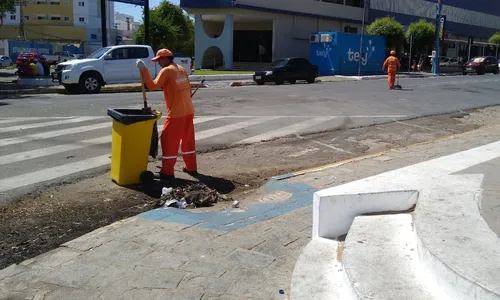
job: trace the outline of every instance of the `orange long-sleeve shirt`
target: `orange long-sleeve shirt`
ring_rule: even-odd
[[[141,69],[141,74],[143,77],[146,87],[151,90],[163,89],[164,96],[167,108],[167,118],[176,118],[194,114],[194,110],[191,98],[191,88],[189,79],[187,73],[183,67],[173,63],[170,65],[162,69],[154,80],[151,77],[147,68]]]
[[[398,67],[400,67],[400,63],[399,59],[394,56],[389,56],[385,61],[383,65],[383,69],[388,68],[388,73],[396,73]]]

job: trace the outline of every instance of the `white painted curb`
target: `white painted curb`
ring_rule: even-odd
[[[195,75],[195,74],[189,76],[189,80],[192,81],[199,81],[203,80],[208,81],[227,81],[246,80],[252,80],[254,75],[250,74],[244,74],[224,75]]]
[[[20,78],[17,80],[17,84],[19,85],[26,86],[55,86],[60,84],[57,82],[52,82],[52,79],[50,78]]]

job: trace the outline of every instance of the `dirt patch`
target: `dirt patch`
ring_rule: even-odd
[[[479,110],[469,114],[436,116],[353,129],[302,136],[199,154],[199,170],[201,174],[199,180],[220,193],[241,201],[242,206],[260,200],[247,197],[253,190],[262,186],[270,177],[316,167],[366,154],[433,140],[481,127],[498,123],[497,116],[500,109],[495,107]],[[100,227],[114,222],[155,208],[161,195],[161,186],[147,192],[119,187],[110,181],[109,174],[102,174],[91,178],[87,178],[77,182],[51,188],[36,194],[29,195],[0,209],[0,268],[19,262],[50,250],[68,241]],[[179,180],[188,185],[197,183],[198,180],[181,172],[182,165],[180,159],[176,168]],[[231,206],[231,201],[225,201],[208,208],[196,208],[197,211],[214,210],[222,210]],[[150,163],[150,170],[158,171],[159,162]]]

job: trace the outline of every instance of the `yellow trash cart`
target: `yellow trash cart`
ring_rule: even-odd
[[[111,179],[117,184],[122,186],[139,184],[141,173],[147,170],[150,149],[153,132],[153,126],[155,126],[155,122],[161,118],[162,113],[155,110],[145,112],[140,109],[108,109],[107,113],[113,119],[112,134],[111,169]]]

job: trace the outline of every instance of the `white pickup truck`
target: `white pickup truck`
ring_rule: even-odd
[[[140,82],[140,73],[136,66],[136,60],[141,59],[145,62],[149,70],[150,74],[153,78],[157,75],[161,68],[158,64],[151,61],[155,54],[150,46],[144,45],[118,45],[99,49],[84,59],[73,60],[58,64],[52,74],[52,80],[60,82],[69,93],[98,93],[103,86],[107,84],[115,84],[136,83]],[[187,57],[175,57],[174,62],[184,67],[190,76],[191,73],[191,58]]]
[[[77,59],[76,55],[69,53],[71,52],[65,51],[61,51],[63,52],[54,52],[53,55],[43,55],[43,56],[48,63],[51,64],[55,64],[72,60]]]

